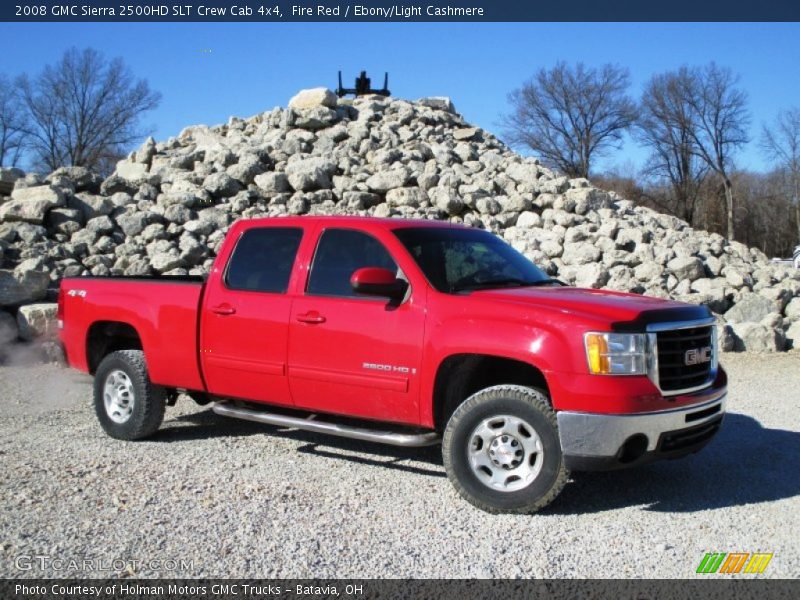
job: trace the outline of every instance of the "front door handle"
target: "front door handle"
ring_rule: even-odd
[[[311,324],[320,324],[325,322],[326,318],[315,311],[310,311],[310,312],[297,316],[296,319],[301,322]]]
[[[213,313],[225,316],[227,315],[231,315],[236,313],[236,309],[229,304],[225,303],[215,306],[210,309]]]

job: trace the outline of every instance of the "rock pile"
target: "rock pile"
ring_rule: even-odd
[[[12,184],[10,196],[0,196],[0,309],[15,311],[22,335],[41,330],[41,306],[34,311],[15,310],[22,305],[50,298],[61,276],[199,274],[207,271],[230,223],[241,217],[316,214],[351,214],[452,220],[495,231],[555,277],[574,285],[635,292],[708,305],[723,322],[721,341],[725,350],[781,351],[800,344],[800,271],[771,265],[763,253],[714,234],[695,230],[679,219],[652,211],[597,188],[584,179],[569,179],[511,151],[490,133],[467,124],[446,97],[426,98],[416,101],[376,97],[340,100],[324,88],[300,92],[288,105],[247,119],[231,118],[226,125],[190,127],[160,144],[150,138],[105,180],[80,167],[62,168],[46,176],[3,170],[1,180]],[[7,328],[12,320],[0,310],[0,327]],[[38,327],[28,323],[27,311],[37,315]]]

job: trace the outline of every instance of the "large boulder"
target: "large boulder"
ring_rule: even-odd
[[[57,310],[57,304],[53,303],[40,303],[20,307],[17,313],[17,322],[20,338],[26,341],[30,341],[37,338],[51,338],[56,336],[57,332],[57,324],[56,320]]]
[[[434,96],[432,97],[425,97],[420,99],[416,102],[418,105],[444,111],[450,113],[456,113],[455,108],[451,98],[444,96]]]
[[[14,306],[39,300],[45,297],[50,280],[49,274],[43,270],[34,258],[21,263],[13,270],[0,270],[0,307]]]
[[[759,322],[775,311],[774,303],[769,299],[759,294],[747,293],[731,308],[724,315],[726,320],[731,323]]]
[[[335,110],[322,106],[315,106],[315,107],[298,110],[295,119],[295,126],[304,129],[312,131],[326,128],[331,126],[338,120],[338,116]]]
[[[678,280],[687,280],[690,282],[705,277],[705,272],[702,261],[698,258],[693,256],[678,256],[667,263],[668,270],[673,273]]]
[[[102,181],[102,177],[85,167],[79,166],[69,166],[58,168],[48,176],[48,180],[52,182],[60,180],[64,180],[72,182],[76,192],[80,192],[87,191],[93,193],[99,192]]]
[[[790,344],[791,348],[800,349],[800,321],[795,321],[789,325],[785,332],[785,336],[788,344]]]
[[[146,164],[124,160],[117,163],[116,170],[116,175],[120,178],[134,184],[144,183],[150,179],[149,166]]]
[[[297,110],[304,109],[308,109],[318,107],[327,107],[331,108],[337,106],[337,96],[330,89],[323,87],[317,87],[319,88],[303,89],[289,100],[289,108]]]
[[[288,178],[284,173],[276,172],[267,172],[256,176],[254,181],[256,186],[267,193],[282,193],[290,191],[291,187]]]
[[[411,175],[407,167],[398,167],[376,173],[372,175],[366,180],[366,184],[371,191],[385,193],[392,189],[404,187],[410,179]]]
[[[61,189],[51,186],[36,186],[25,188],[15,188],[11,196],[11,200],[0,207],[0,221],[20,221],[40,225],[42,224],[49,210],[56,207],[65,206],[65,198]]]
[[[332,176],[336,169],[336,164],[332,161],[328,159],[320,157],[311,157],[291,162],[286,168],[286,173],[289,182],[292,188],[297,191],[310,191],[320,189],[330,189],[332,186]]]
[[[742,351],[765,352],[778,352],[784,350],[785,342],[785,337],[783,331],[778,328],[771,327],[767,324],[746,322],[744,323],[735,323],[731,325],[732,330],[735,338],[735,351]]]

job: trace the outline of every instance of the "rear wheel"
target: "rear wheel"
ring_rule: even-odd
[[[492,513],[528,513],[537,511],[549,504],[559,493],[567,481],[568,473],[563,464],[555,413],[550,406],[546,394],[536,389],[513,385],[502,385],[488,388],[473,395],[458,407],[449,420],[443,437],[443,459],[450,480],[463,497],[477,507]]]
[[[94,391],[95,412],[104,431],[112,437],[125,440],[136,440],[152,435],[159,427],[163,419],[166,403],[166,394],[164,388],[152,384],[149,379],[143,351],[137,350],[124,350],[111,353],[102,360],[95,374]]]

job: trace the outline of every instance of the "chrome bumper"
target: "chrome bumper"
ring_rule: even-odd
[[[659,444],[662,434],[695,428],[720,419],[725,412],[727,389],[723,388],[710,390],[704,394],[698,394],[700,403],[669,410],[644,413],[622,414],[605,414],[561,411],[557,413],[557,419],[562,452],[565,457],[584,458],[611,458],[619,456],[625,443],[636,435],[640,440],[642,435],[646,437],[646,453],[656,453],[659,449]]]

